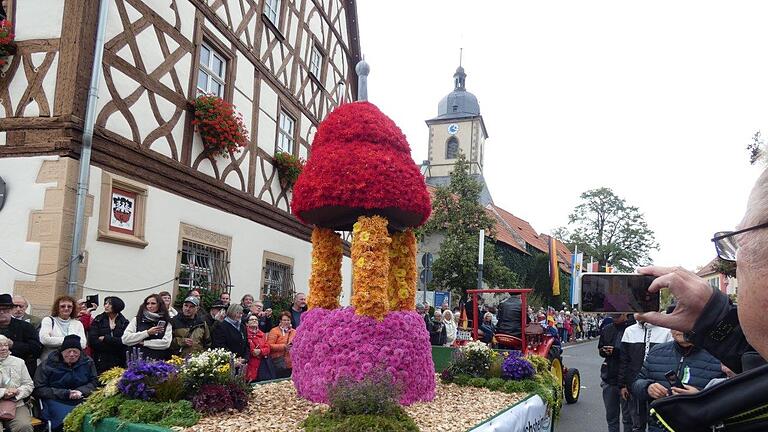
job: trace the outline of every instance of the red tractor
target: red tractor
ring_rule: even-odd
[[[552,372],[562,383],[566,402],[570,404],[577,402],[580,394],[580,375],[578,369],[570,369],[563,366],[561,350],[555,343],[555,338],[545,332],[544,328],[538,323],[527,323],[527,302],[526,297],[533,289],[476,289],[466,291],[472,296],[473,314],[477,319],[472,320],[473,339],[478,340],[478,322],[480,318],[478,314],[478,294],[487,293],[508,293],[521,295],[521,328],[525,329],[519,337],[500,333],[495,333],[494,337],[499,349],[518,350],[525,354],[533,354],[547,358],[551,363]]]

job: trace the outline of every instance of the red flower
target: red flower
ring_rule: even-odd
[[[423,224],[427,219],[431,210],[430,200],[424,180],[410,154],[410,148],[405,137],[393,121],[386,116],[375,106],[367,102],[357,102],[343,105],[331,113],[320,125],[312,146],[311,156],[294,186],[292,210],[302,221],[324,227],[349,230],[358,216],[365,214],[377,214],[387,217],[391,228],[398,230]]]
[[[239,152],[241,148],[247,146],[248,136],[241,115],[235,110],[233,105],[213,95],[201,95],[195,99],[195,119],[191,122],[202,136],[204,147],[224,157],[228,157],[230,151],[234,153]]]

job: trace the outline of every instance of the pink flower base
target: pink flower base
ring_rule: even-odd
[[[292,379],[299,395],[311,401],[327,403],[327,390],[338,378],[347,376],[359,380],[375,369],[385,369],[392,375],[402,390],[400,403],[406,405],[419,401],[431,401],[435,395],[435,377],[429,336],[422,317],[415,312],[398,311],[388,313],[381,323],[370,317],[356,315],[352,307],[331,310],[315,308],[303,314],[291,351],[293,367]]]

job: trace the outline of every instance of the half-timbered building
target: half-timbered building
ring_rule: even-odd
[[[77,295],[119,295],[127,302],[130,314],[146,295],[163,290],[176,293],[191,286],[231,291],[234,302],[247,292],[258,296],[277,291],[305,292],[310,269],[310,229],[290,214],[290,189],[281,185],[274,167],[274,154],[281,150],[306,159],[318,123],[344,99],[353,101],[357,93],[354,67],[360,56],[355,0],[109,0],[85,221],[86,225]],[[99,13],[99,0],[6,0],[7,15],[14,25],[16,50],[0,74],[0,174],[6,190],[0,210],[0,257],[28,275],[0,263],[0,291],[25,295],[37,312],[48,310],[55,296],[66,293],[80,152]],[[206,151],[193,125],[195,97],[203,93],[216,95],[233,104],[242,116],[250,138],[242,151],[218,158]],[[350,302],[349,277],[345,277],[342,303]],[[345,257],[343,271],[350,273],[350,261]]]

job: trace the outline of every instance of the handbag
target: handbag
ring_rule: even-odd
[[[5,421],[11,420],[15,419],[15,415],[17,407],[17,401],[10,399],[4,399],[0,401],[0,420]]]
[[[650,414],[664,427],[670,431],[702,432],[706,431],[739,432],[755,432],[768,430],[768,419],[765,415],[768,411],[768,364],[743,373],[691,395],[677,395],[658,399],[651,404]]]
[[[261,359],[258,370],[256,381],[265,381],[277,379],[277,375],[271,358],[267,357]]]

